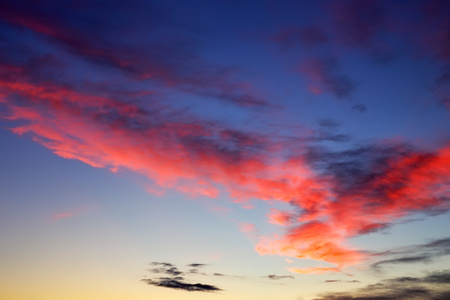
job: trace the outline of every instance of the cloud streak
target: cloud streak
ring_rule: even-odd
[[[193,263],[186,266],[196,269],[191,269],[187,272],[180,271],[176,266],[170,263],[162,262],[153,262],[149,265],[157,267],[148,270],[151,274],[156,275],[164,274],[170,277],[159,277],[151,279],[147,278],[142,279],[141,281],[149,285],[191,292],[215,292],[222,291],[221,289],[213,285],[200,283],[190,283],[185,280],[184,276],[191,276],[198,273],[198,269],[196,268],[201,268],[205,266],[205,264]]]
[[[384,266],[403,264],[429,263],[442,256],[450,255],[450,238],[442,238],[444,239],[439,239],[423,244],[416,245],[404,247],[398,249],[394,249],[384,252],[374,254],[374,257],[383,256],[387,257],[391,256],[395,256],[394,258],[382,260],[371,264],[372,269],[378,272],[382,272]]]
[[[186,291],[193,292],[213,292],[222,291],[218,287],[211,285],[198,283],[190,284],[192,283],[183,282],[183,277],[177,278],[160,278],[156,280],[148,279],[142,279],[142,281],[150,285],[161,287]]]
[[[375,299],[380,300],[409,299],[427,300],[431,299],[435,300],[442,299],[447,299],[450,294],[450,288],[449,284],[450,280],[450,273],[447,271],[441,271],[439,272],[434,272],[422,277],[400,277],[383,280],[376,284],[369,285],[359,289],[348,292],[338,293],[328,293],[316,298],[318,300],[344,300],[348,299],[363,300],[371,300]]]

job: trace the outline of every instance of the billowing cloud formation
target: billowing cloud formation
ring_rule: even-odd
[[[360,300],[374,300],[372,299],[383,300],[412,299],[423,300],[433,300],[448,299],[450,295],[450,273],[447,271],[443,271],[439,272],[434,272],[422,277],[401,277],[383,280],[376,284],[370,285],[366,287],[349,292],[339,293],[329,293],[314,299],[321,300],[345,300],[349,299]]]
[[[445,145],[435,151],[425,152],[400,143],[377,142],[340,151],[310,147],[319,140],[348,141],[349,137],[326,133],[321,137],[275,135],[263,126],[259,131],[245,130],[183,110],[165,92],[169,88],[180,101],[188,95],[230,101],[242,107],[267,107],[271,106],[253,94],[248,84],[231,76],[229,71],[200,58],[193,41],[176,27],[169,36],[159,30],[161,24],[168,21],[159,12],[156,18],[132,14],[120,19],[120,1],[106,9],[112,10],[97,17],[95,11],[103,9],[103,5],[85,7],[74,2],[58,5],[48,0],[50,6],[32,5],[26,8],[9,2],[0,13],[8,40],[1,40],[0,73],[0,106],[6,111],[2,116],[13,123],[12,131],[17,134],[25,134],[63,158],[78,160],[97,168],[107,168],[114,172],[129,170],[143,175],[158,189],[170,188],[192,196],[216,197],[222,192],[237,202],[252,199],[279,201],[292,205],[292,211],[271,210],[269,222],[286,226],[285,234],[275,237],[262,237],[256,247],[257,253],[318,260],[333,265],[306,269],[292,267],[291,272],[304,273],[339,272],[347,266],[363,262],[367,257],[366,253],[349,245],[348,238],[382,230],[400,218],[416,212],[436,213],[449,210],[450,146]],[[349,97],[355,86],[354,82],[341,73],[337,58],[325,55],[323,59],[307,60],[301,68],[311,79],[338,97]],[[142,28],[154,28],[148,38],[127,40],[127,28],[136,33]],[[183,280],[164,277],[147,283],[165,286],[183,286]],[[182,275],[178,269],[163,265],[160,273],[177,277]],[[301,39],[315,45],[322,43],[311,38],[311,30],[300,32]],[[359,33],[348,37],[352,43],[367,44],[365,40],[358,40]],[[144,3],[131,1],[130,9],[137,10]],[[367,23],[365,31],[376,33],[376,28]],[[322,124],[329,128],[332,124],[328,121]],[[17,51],[8,48],[11,42]],[[195,290],[198,286],[184,286]],[[252,226],[243,229],[251,232]],[[23,38],[17,38],[23,30]]]
[[[94,167],[131,170],[144,175],[162,187],[173,188],[191,195],[218,196],[220,186],[225,187],[233,198],[241,201],[252,198],[288,202],[300,211],[296,215],[274,212],[270,220],[292,226],[283,237],[275,239],[263,238],[257,246],[259,254],[277,254],[294,257],[315,259],[337,264],[331,271],[363,261],[365,255],[358,250],[349,248],[345,243],[347,238],[380,230],[395,220],[412,212],[448,210],[450,168],[450,147],[445,147],[434,153],[421,152],[398,145],[391,146],[375,145],[338,152],[317,149],[283,158],[273,146],[280,142],[263,135],[230,129],[218,123],[207,122],[186,114],[182,116],[166,107],[142,107],[137,103],[121,101],[48,83],[36,84],[20,77],[20,68],[15,75],[20,79],[10,80],[4,77],[0,85],[1,101],[9,110],[8,120],[27,122],[12,129],[17,134],[29,133],[37,141],[61,157],[80,160]],[[295,272],[307,272],[296,269]]]
[[[299,206],[300,212],[290,225],[294,225],[283,238],[263,238],[257,247],[257,251],[262,254],[280,254],[293,257],[318,259],[337,264],[338,268],[299,269],[295,268],[290,270],[300,273],[310,273],[327,271],[338,271],[340,267],[357,263],[364,259],[366,254],[343,245],[347,238],[377,231],[387,227],[392,221],[411,213],[423,211],[432,213],[441,210],[448,210],[450,162],[450,148],[444,148],[434,154],[415,151],[404,146],[377,145],[341,152],[329,152],[316,149],[308,155],[309,161],[322,175],[315,181],[322,183],[322,189],[315,193],[308,204],[293,200],[291,204]]]

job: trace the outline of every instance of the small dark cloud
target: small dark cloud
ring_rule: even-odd
[[[450,238],[442,238],[444,239],[439,239],[425,244],[423,245],[418,245],[418,247],[429,248],[433,248],[443,250],[446,252],[449,252],[450,250]]]
[[[329,128],[333,128],[333,129],[341,125],[340,124],[340,123],[336,121],[335,120],[330,118],[325,118],[327,119],[323,119],[319,120],[319,125],[323,127]]]
[[[358,280],[325,280],[325,283],[339,283],[337,282],[342,283],[362,283]]]
[[[214,292],[221,291],[221,289],[213,285],[198,283],[193,284],[182,281],[184,279],[170,278],[160,278],[155,280],[153,279],[142,279],[142,281],[150,285],[174,289],[187,291],[192,292],[192,291],[207,292]]]
[[[197,263],[193,263],[188,265],[187,266],[195,268],[198,268],[206,266],[206,264]]]
[[[169,263],[163,262],[153,262],[149,264],[152,265],[156,265],[154,266],[159,265],[165,267],[169,267],[169,268],[174,266],[174,265]]]
[[[211,292],[222,291],[217,286],[212,285],[200,283],[196,283],[192,284],[185,280],[185,277],[190,275],[199,273],[198,269],[207,265],[205,264],[197,263],[193,263],[186,266],[193,268],[186,272],[180,271],[177,267],[170,263],[160,262],[153,262],[149,264],[151,265],[160,267],[148,270],[154,274],[165,274],[171,277],[160,277],[151,279],[147,278],[140,280],[150,285],[175,289],[187,291],[192,291]],[[203,276],[207,274],[202,273]]]
[[[349,1],[342,1],[332,2],[330,9],[333,17],[335,37],[340,43],[355,47],[360,47],[369,48],[375,47],[377,40],[378,34],[385,29],[386,17],[386,9],[381,1],[377,0],[368,0],[364,1],[353,0]]]
[[[330,55],[322,57],[306,60],[300,64],[300,70],[309,80],[311,85],[318,85],[319,90],[326,90],[337,98],[341,99],[350,97],[358,86],[358,83],[346,75],[342,73],[339,61],[335,56]]]
[[[320,45],[327,42],[329,39],[322,29],[320,27],[312,26],[307,27],[293,27],[287,28],[278,33],[273,39],[284,50],[297,46],[315,46]]]
[[[223,274],[219,273],[215,273],[212,275],[217,276],[226,276]]]
[[[366,287],[347,292],[331,293],[322,294],[315,300],[393,300],[404,299],[427,300],[445,300],[450,294],[450,271],[446,270],[447,271],[432,272],[425,276],[421,277],[400,277],[382,280],[379,283],[366,286]]]
[[[363,104],[355,104],[357,105],[353,105],[352,108],[354,110],[356,110],[362,113],[366,112],[367,111],[367,107]]]
[[[450,85],[450,67],[449,65],[447,69],[446,67],[436,80],[434,89],[437,89],[446,86]]]
[[[391,259],[387,259],[376,262],[371,265],[372,270],[379,272],[383,271],[383,267],[385,266],[403,264],[428,263],[439,257],[450,255],[450,238],[444,238],[442,239],[438,239],[427,243],[404,247],[396,249],[392,249],[384,252],[378,253],[373,254],[373,256],[397,256]]]
[[[167,274],[175,276],[183,274],[184,273],[180,271],[175,267],[173,267],[166,270],[166,272]]]
[[[372,223],[367,225],[361,226],[361,227],[358,232],[359,235],[362,235],[371,233],[378,232],[387,228],[391,227],[391,224],[387,223]]]
[[[294,279],[295,277],[291,275],[275,275],[271,274],[265,277],[272,280],[287,279]]]
[[[371,266],[373,269],[379,271],[382,266],[384,265],[401,264],[422,263],[427,263],[431,261],[431,259],[430,255],[422,255],[420,256],[415,256],[403,257],[392,259],[380,261],[373,264]]]
[[[315,134],[315,135],[308,138],[307,140],[315,142],[324,142],[329,141],[338,143],[342,143],[347,142],[351,140],[351,136],[346,134],[340,134],[327,131],[320,131]]]
[[[320,128],[313,136],[309,137],[309,141],[318,142],[330,141],[338,143],[347,142],[351,140],[350,136],[346,134],[337,133],[337,129],[340,125],[340,123],[330,118],[322,119],[318,121]]]
[[[172,264],[163,262],[152,262],[151,265],[158,266],[159,266],[159,268],[149,269],[150,272],[158,274],[162,274],[161,273],[169,275],[174,276],[182,275],[184,273],[181,271],[176,267]]]

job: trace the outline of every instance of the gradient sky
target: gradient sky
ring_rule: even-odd
[[[18,0],[0,3],[0,296],[7,300],[90,299],[216,299],[227,300],[250,299],[334,300],[353,299],[450,299],[450,18],[449,0],[395,1],[367,0],[311,1],[239,0],[189,1]]]

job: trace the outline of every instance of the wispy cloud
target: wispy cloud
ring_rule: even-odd
[[[52,214],[51,219],[52,222],[56,222],[65,219],[83,215],[88,214],[95,210],[95,207],[91,205],[87,206],[81,207],[80,208],[67,210],[58,212]]]
[[[403,264],[429,263],[438,258],[443,256],[450,255],[450,238],[444,238],[442,239],[438,239],[427,243],[409,246],[393,249],[383,252],[374,254],[375,257],[390,257],[394,256],[394,258],[387,259],[378,261],[370,265],[372,269],[378,272],[382,272],[384,266]]]
[[[150,285],[174,289],[187,291],[191,292],[195,291],[204,292],[216,292],[222,290],[213,285],[198,283],[191,284],[191,283],[184,282],[182,277],[176,277],[174,278],[160,278],[156,280],[152,279],[142,279],[142,281]]]
[[[222,291],[221,289],[213,285],[200,283],[190,283],[186,281],[185,277],[194,275],[198,274],[198,269],[206,266],[205,264],[195,263],[186,265],[192,269],[187,271],[183,271],[179,270],[176,266],[170,263],[162,262],[153,262],[149,264],[156,267],[148,270],[153,276],[163,274],[171,277],[144,278],[145,279],[140,280],[150,285],[192,292],[194,291],[201,292],[215,292]],[[207,274],[201,273],[205,276]]]
[[[272,274],[265,277],[267,277],[267,278],[272,280],[287,279],[294,279],[295,277],[291,275],[278,275]]]
[[[261,93],[257,93],[250,83],[236,77],[237,67],[219,65],[202,58],[199,54],[202,42],[190,34],[174,19],[167,7],[150,2],[136,0],[125,2],[119,1],[106,7],[99,1],[93,1],[88,5],[78,5],[70,1],[63,3],[51,0],[44,6],[31,3],[25,7],[19,3],[10,3],[3,5],[0,18],[7,22],[7,31],[28,29],[38,35],[38,42],[44,43],[50,40],[54,48],[53,55],[47,54],[37,59],[39,52],[33,49],[37,41],[25,44],[12,34],[9,42],[22,49],[28,61],[24,63],[37,72],[27,74],[42,78],[49,63],[55,68],[58,57],[73,55],[95,68],[99,68],[106,72],[118,72],[115,76],[125,78],[133,84],[143,82],[161,92],[165,90],[176,90],[218,101],[236,105],[246,109],[273,109],[280,106],[268,102]],[[8,62],[11,67],[18,67],[13,62],[20,62],[11,51],[3,51],[4,57],[1,61]],[[54,79],[59,80],[54,69]],[[21,58],[20,63],[23,68],[24,62]],[[61,17],[70,14],[70,18]],[[59,67],[65,64],[63,59]]]
[[[326,280],[325,283],[362,283],[358,280],[345,280],[347,281],[341,280]]]
[[[337,98],[341,99],[344,98],[348,98],[354,91],[357,87],[358,83],[350,78],[349,76],[342,74],[337,58],[333,56],[327,56],[320,58],[312,58],[304,61],[300,64],[299,71],[308,78],[310,91],[316,94],[319,94],[325,91],[329,92]]]
[[[380,300],[415,299],[422,300],[437,299],[447,299],[450,295],[450,273],[447,271],[441,271],[439,272],[432,272],[425,276],[421,277],[400,277],[383,280],[376,284],[369,285],[359,289],[348,292],[334,293],[328,293],[316,298],[318,300],[344,300],[348,299],[363,300],[371,300],[375,299]]]

